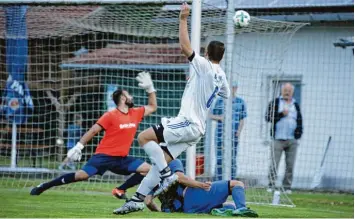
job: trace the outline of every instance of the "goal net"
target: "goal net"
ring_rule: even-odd
[[[186,58],[181,54],[178,42],[178,30],[179,4],[121,4],[112,5],[40,5],[32,6],[10,5],[0,5],[0,50],[2,55],[0,59],[1,111],[0,144],[0,186],[12,188],[28,188],[68,172],[80,169],[93,154],[98,143],[103,136],[102,132],[87,144],[81,162],[65,162],[66,153],[69,147],[73,146],[81,135],[91,127],[103,113],[115,107],[110,97],[112,93],[118,87],[129,91],[134,97],[135,106],[147,104],[147,95],[138,87],[135,77],[141,70],[150,72],[157,90],[158,112],[144,119],[139,128],[138,132],[160,122],[161,117],[172,117],[177,115],[189,68]],[[218,39],[224,42],[227,35],[234,35],[234,43],[226,46],[233,46],[234,52],[225,56],[231,56],[232,64],[233,83],[239,83],[238,93],[244,96],[248,105],[247,115],[248,119],[239,141],[238,155],[231,158],[236,160],[233,176],[241,180],[247,185],[247,202],[271,204],[273,194],[264,192],[267,185],[267,170],[270,162],[267,147],[260,147],[268,128],[263,119],[263,113],[259,112],[255,106],[264,106],[269,94],[264,92],[266,75],[276,77],[282,73],[282,61],[293,34],[305,24],[265,20],[252,17],[250,25],[245,28],[233,28],[229,33],[226,20],[228,14],[235,12],[203,4],[201,24],[201,55],[210,40]],[[223,177],[223,173],[216,169],[224,167],[219,161],[217,148],[215,130],[218,125],[210,120],[206,137],[197,145],[196,166],[197,180],[216,179]],[[55,189],[109,192],[126,177],[107,172],[102,176],[95,176],[87,182],[77,183]],[[150,161],[135,140],[129,155]],[[291,200],[282,193],[280,204],[293,205]],[[179,156],[185,162],[186,154]]]

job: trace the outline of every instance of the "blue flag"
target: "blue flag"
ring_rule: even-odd
[[[7,120],[11,122],[15,121],[18,124],[25,123],[28,117],[33,111],[34,105],[27,85],[25,82],[25,75],[27,71],[28,45],[26,21],[26,16],[27,6],[11,6],[5,7],[6,21],[6,69],[9,74],[6,84],[4,95],[2,110],[5,115]]]
[[[3,107],[3,111],[5,115],[7,120],[12,123],[14,120],[18,124],[25,123],[29,115],[32,114],[34,106],[32,99],[30,95],[29,89],[27,85],[16,80],[13,80],[12,76],[10,75],[6,83],[4,103]]]

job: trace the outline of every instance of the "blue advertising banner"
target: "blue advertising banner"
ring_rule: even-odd
[[[6,69],[9,74],[6,84],[4,95],[3,112],[10,123],[14,122],[17,124],[25,123],[28,117],[33,111],[34,105],[27,85],[25,82],[25,75],[27,71],[28,47],[26,20],[26,16],[27,6],[11,6],[5,7],[6,21]]]

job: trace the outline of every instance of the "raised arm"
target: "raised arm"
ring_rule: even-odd
[[[144,105],[145,109],[144,116],[147,116],[153,113],[157,110],[157,105],[156,92],[153,92],[148,94],[148,103],[145,107]]]
[[[157,110],[157,106],[156,91],[154,87],[154,85],[150,75],[148,72],[140,72],[136,78],[136,80],[140,83],[138,84],[141,88],[145,89],[148,94],[148,105],[144,106],[145,108],[144,116],[147,116],[153,113]]]
[[[190,11],[189,7],[187,3],[183,3],[181,7],[180,15],[179,32],[179,41],[181,50],[184,55],[189,58],[193,53],[193,49],[192,51],[191,44],[189,39],[188,30],[187,21]]]

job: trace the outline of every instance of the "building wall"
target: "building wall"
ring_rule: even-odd
[[[235,37],[234,44],[233,80],[238,81],[239,86],[238,95],[247,102],[248,116],[240,141],[238,156],[238,175],[243,176],[250,176],[258,179],[262,184],[267,185],[267,173],[270,160],[270,148],[269,125],[264,120],[267,103],[271,98],[270,78],[283,79],[300,79],[302,83],[301,90],[301,108],[304,124],[304,135],[300,141],[295,168],[293,187],[306,189],[310,187],[312,180],[320,165],[329,136],[333,137],[324,163],[324,175],[321,187],[327,188],[353,191],[354,153],[353,131],[354,127],[353,113],[354,85],[353,74],[354,70],[353,53],[351,49],[335,48],[332,43],[341,37],[353,36],[353,26],[305,26],[295,34],[291,42],[288,42],[289,33],[271,34],[243,34]],[[285,167],[282,161],[279,170],[279,184],[281,181]],[[288,51],[284,52],[288,44]]]

